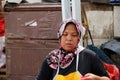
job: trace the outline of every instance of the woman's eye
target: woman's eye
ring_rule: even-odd
[[[72,34],[73,38],[74,37],[78,36],[78,34]]]
[[[67,36],[67,34],[63,34],[63,36]]]

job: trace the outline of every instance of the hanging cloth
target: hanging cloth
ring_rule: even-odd
[[[5,25],[4,18],[0,18],[0,37],[4,36],[5,32]]]

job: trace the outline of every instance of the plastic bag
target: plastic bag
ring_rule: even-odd
[[[114,64],[108,64],[103,62],[103,64],[105,68],[108,73],[111,80],[119,80],[120,79],[120,75],[119,70]]]

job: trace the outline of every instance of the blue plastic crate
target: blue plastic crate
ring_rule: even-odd
[[[111,3],[120,3],[120,0],[110,0]]]
[[[120,2],[120,0],[116,0],[116,2]]]

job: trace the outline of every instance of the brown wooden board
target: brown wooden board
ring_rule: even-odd
[[[7,74],[9,75],[13,74],[11,75],[30,75],[35,76],[37,73],[40,67],[42,61],[45,56],[52,50],[58,48],[58,40],[32,40],[28,41],[20,40],[8,40],[6,44],[7,56]]]
[[[34,11],[32,12],[10,12],[6,13],[5,19],[6,29],[6,36],[9,38],[27,38],[25,37],[30,38],[45,39],[57,39],[57,31],[59,27],[61,20],[61,12],[59,11]]]
[[[7,62],[6,64],[8,80],[34,80],[34,79],[38,72],[40,68],[41,63],[44,58],[50,51],[59,47],[58,44],[57,32],[60,24],[62,20],[61,13],[61,9],[60,5],[56,4],[29,4],[21,5],[21,4],[17,6],[8,6],[4,8],[6,9],[5,16],[5,23],[6,29],[5,27],[6,35],[6,46]]]
[[[12,5],[5,6],[5,11],[8,12],[22,12],[25,11],[23,12],[30,11],[61,11],[61,4],[59,3],[28,3],[24,4]]]
[[[30,76],[18,75],[12,75],[7,77],[9,78],[6,80],[35,80],[35,76]]]

